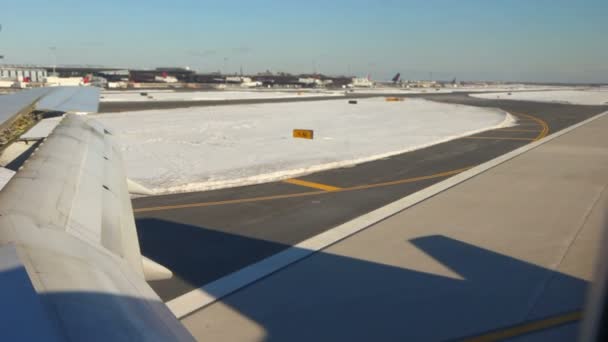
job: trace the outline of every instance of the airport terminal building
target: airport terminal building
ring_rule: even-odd
[[[43,82],[48,75],[47,70],[43,68],[29,67],[0,66],[0,79],[6,80],[10,80],[14,81],[28,79],[33,82]]]

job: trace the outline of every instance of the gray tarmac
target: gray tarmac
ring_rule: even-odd
[[[356,219],[275,256],[167,304],[197,340],[250,341],[575,341],[582,325],[580,320],[591,317],[589,311],[583,312],[584,305],[601,302],[601,298],[585,296],[594,277],[595,263],[600,260],[601,236],[605,230],[605,209],[608,202],[608,141],[605,133],[608,128],[608,116],[603,115],[583,125],[562,131],[536,143],[528,145],[424,191],[378,210],[392,216],[376,213]],[[293,262],[296,255],[307,257]]]
[[[312,187],[279,182],[221,190],[140,198],[133,200],[142,251],[144,255],[170,268],[175,274],[172,279],[150,283],[164,300],[169,300],[281,251],[290,246],[447,178],[467,168],[484,162],[522,146],[534,140],[584,120],[608,109],[606,106],[588,106],[470,98],[465,94],[409,95],[437,101],[503,109],[520,118],[520,126],[486,132],[396,156],[351,167],[325,171],[298,178],[316,184],[341,188],[337,191],[327,191]],[[125,110],[134,110],[143,104],[121,104]],[[248,101],[224,101],[232,104],[258,103]],[[162,108],[170,108],[171,103],[156,104]]]
[[[300,102],[321,101],[336,100],[336,97],[326,96],[309,96],[311,97],[297,98],[258,99],[224,100],[212,100],[190,101],[171,101],[137,102],[100,102],[99,113],[110,113],[128,111],[134,111],[158,109],[169,109],[208,106],[244,104],[277,103],[288,102]],[[379,95],[362,95],[351,94],[342,98],[347,99],[351,99],[375,97]]]

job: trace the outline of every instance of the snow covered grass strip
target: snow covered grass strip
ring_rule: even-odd
[[[502,110],[441,103],[417,99],[407,99],[402,102],[387,102],[382,98],[360,100],[357,105],[348,104],[346,100],[205,107],[106,114],[96,115],[97,119],[110,128],[120,140],[129,177],[160,194],[199,191],[277,181],[329,169],[351,166],[419,149],[488,130],[513,126],[516,120]],[[293,128],[314,129],[314,140],[294,139],[292,134]]]

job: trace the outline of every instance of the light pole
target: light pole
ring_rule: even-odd
[[[56,66],[57,62],[56,53],[56,47],[54,46],[49,47],[49,51],[50,50],[53,62],[53,76],[56,76]]]
[[[0,60],[4,60],[4,55],[0,54]],[[0,24],[0,33],[2,30],[2,24]]]

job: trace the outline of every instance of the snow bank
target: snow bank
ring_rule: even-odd
[[[167,101],[219,101],[243,99],[270,99],[293,98],[309,97],[332,96],[342,96],[344,92],[312,91],[267,91],[263,90],[257,91],[194,91],[140,90],[138,91],[106,91],[101,94],[100,102],[134,102]]]
[[[598,90],[566,90],[548,91],[526,92],[514,92],[509,95],[509,93],[497,93],[477,94],[469,95],[474,97],[490,99],[524,100],[527,101],[565,103],[570,104],[593,105],[608,105],[608,89],[600,89]]]
[[[498,110],[432,102],[420,99],[411,99],[401,102],[387,102],[382,99],[366,99],[353,106],[344,100],[334,101],[221,106],[132,112],[95,115],[98,120],[111,129],[121,142],[128,176],[159,193],[197,191],[274,181],[326,169],[348,166],[413,150],[493,128],[512,125],[514,121],[510,115]],[[296,128],[314,130],[314,140],[294,139],[291,132]]]

